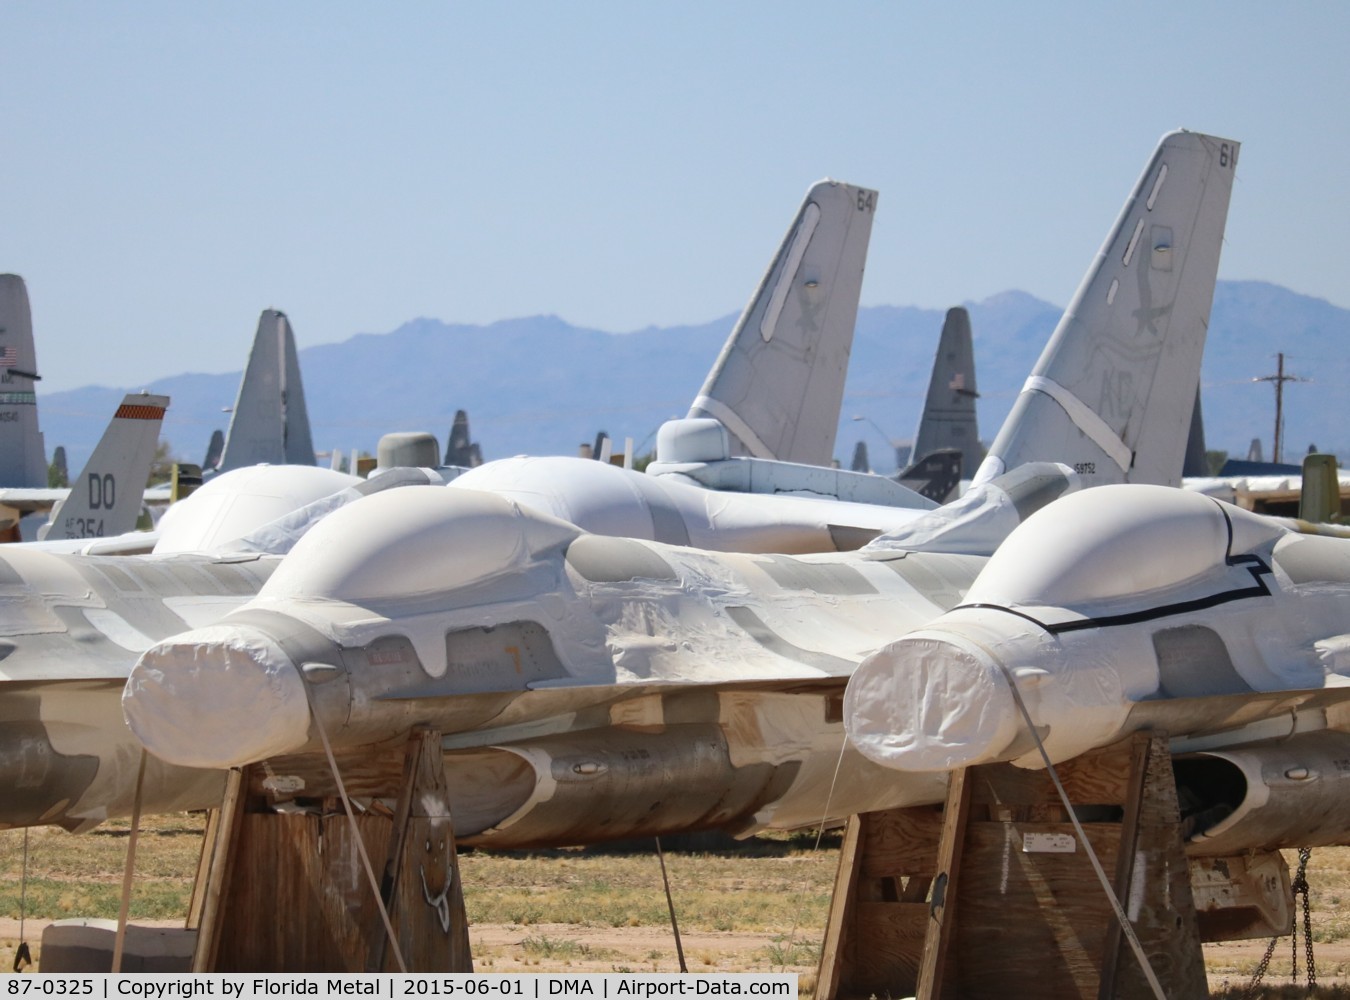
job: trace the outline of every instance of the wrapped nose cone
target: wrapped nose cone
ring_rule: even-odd
[[[304,683],[293,662],[277,644],[262,633],[245,627],[216,625],[181,634],[146,650],[132,670],[123,693],[123,711],[130,729],[151,753],[170,763],[191,767],[218,768],[242,765],[297,748],[306,742],[310,719]]]
[[[905,771],[939,771],[997,759],[1018,734],[1018,711],[1001,669],[984,650],[954,634],[931,630],[913,633],[878,650],[862,662],[848,684],[844,708],[845,727],[852,742],[867,757],[883,765]]]

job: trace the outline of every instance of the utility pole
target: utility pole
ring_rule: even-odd
[[[1285,382],[1303,382],[1308,380],[1295,375],[1286,375],[1284,368],[1284,355],[1281,351],[1277,356],[1277,373],[1273,375],[1253,378],[1252,382],[1269,382],[1274,384],[1275,394],[1275,424],[1272,462],[1279,464],[1282,459],[1282,446],[1283,424],[1282,406],[1283,388]]]

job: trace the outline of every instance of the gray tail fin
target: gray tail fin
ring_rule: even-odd
[[[444,465],[449,466],[471,468],[482,464],[481,450],[478,443],[472,442],[467,413],[462,409],[456,411],[448,441]]]
[[[961,478],[973,478],[983,457],[983,449],[979,443],[976,407],[977,393],[970,319],[966,309],[957,306],[947,312],[936,353],[924,409],[921,417],[912,452],[917,458],[916,465],[935,452],[955,449],[962,453]]]
[[[0,432],[0,484],[13,487],[44,488],[48,482],[43,436],[39,428],[34,384],[38,379],[30,308],[25,283],[19,275],[0,274],[0,421],[4,429]]]
[[[212,432],[208,445],[205,457],[201,466],[201,470],[215,470],[220,463],[224,447],[224,434],[219,428]]]
[[[866,473],[871,471],[870,462],[867,447],[864,441],[860,440],[856,443],[851,464],[851,471]]]
[[[1239,145],[1232,141],[1182,130],[1164,136],[1021,392],[976,478],[983,482],[1028,461],[1060,461],[1074,468],[1086,486],[1125,482],[1179,485],[1186,439],[1177,429],[1188,425],[1195,398]]]
[[[51,521],[39,528],[39,538],[48,540],[115,536],[134,530],[141,508],[143,495],[158,446],[159,434],[169,397],[142,393],[126,395],[83,470],[72,482],[69,495],[53,513]]]
[[[823,466],[831,463],[877,194],[870,190],[828,180],[813,184],[769,268],[734,329],[687,416],[712,417],[723,423],[730,435],[734,454]]]
[[[262,314],[240,387],[219,465],[221,471],[262,463],[279,464],[315,465],[315,461],[293,333],[285,313],[266,309]]]
[[[1183,478],[1193,477],[1197,478],[1211,476],[1206,451],[1201,400],[1198,386],[1191,420],[1182,472]]]

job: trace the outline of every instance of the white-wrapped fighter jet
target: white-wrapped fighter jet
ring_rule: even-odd
[[[767,499],[702,490],[703,508],[683,508],[673,493],[643,494],[646,518],[620,539],[585,530],[543,501],[562,494],[504,495],[463,488],[390,490],[333,512],[298,540],[254,601],[212,626],[171,637],[146,651],[132,672],[122,701],[132,730],[157,757],[187,766],[219,768],[268,759],[281,789],[303,784],[287,779],[287,755],[315,753],[324,739],[347,752],[403,737],[416,723],[442,729],[457,832],[471,842],[502,845],[557,844],[713,826],[738,830],[800,826],[862,810],[940,799],[947,775],[940,767],[899,777],[845,745],[843,699],[848,678],[877,651],[964,601],[992,553],[1018,520],[1080,482],[1179,481],[1184,438],[1165,432],[1193,403],[1205,319],[1213,282],[1236,145],[1190,132],[1166,136],[985,462],[986,481],[956,504],[924,512],[857,551],[797,555],[717,552],[642,536],[676,520],[687,530]],[[996,472],[1008,487],[994,503]],[[802,498],[774,497],[784,511]],[[1045,463],[1057,453],[1075,468]],[[601,525],[594,505],[581,513]]]
[[[378,705],[369,716],[353,707],[322,719],[339,743],[392,737],[436,706],[457,706],[450,748],[473,756],[472,774],[498,774],[490,801],[457,800],[483,836],[509,828],[517,839],[577,838],[585,816],[569,807],[540,834],[509,818],[525,806],[500,798],[506,788],[533,804],[553,800],[555,783],[607,773],[629,788],[623,768],[579,759],[574,767],[548,763],[557,752],[631,749],[626,761],[650,760],[658,744],[685,760],[692,730],[664,730],[687,717],[711,759],[724,752],[756,766],[715,796],[722,804],[684,825],[798,824],[823,803],[816,750],[827,743],[831,770],[842,740],[839,709],[844,680],[867,653],[958,602],[987,554],[1024,515],[1086,477],[1119,482],[1135,468],[1157,475],[1175,443],[1149,431],[1148,409],[1175,392],[1190,403],[1209,303],[1190,286],[1213,290],[1236,145],[1192,132],[1166,136],[1134,191],[1028,388],[1054,405],[1020,405],[1018,421],[1033,420],[1062,445],[1081,473],[1027,466],[1019,457],[1038,435],[1019,431],[998,454],[1013,476],[946,507],[909,511],[904,530],[867,551],[809,556],[725,555],[599,534],[628,532],[612,497],[601,496],[590,532],[516,497],[442,488],[388,490],[327,514],[308,531],[284,529],[283,560],[253,551],[39,564],[36,552],[14,574],[24,613],[14,619],[15,651],[0,664],[0,684],[30,684],[18,710],[28,740],[0,753],[0,766],[22,777],[24,796],[0,801],[0,823],[54,822],[77,828],[129,808],[138,742],[109,725],[105,691],[124,680],[137,653],[145,652],[125,696],[127,711],[158,758],[147,774],[146,808],[180,808],[219,789],[218,764],[183,754],[164,708],[207,733],[209,717],[236,710],[243,687],[262,679],[246,716],[235,717],[231,728],[268,730],[261,742],[221,743],[219,761],[309,747],[313,730],[299,731],[293,696],[284,665],[336,706]],[[817,496],[741,497],[704,488],[709,477],[803,474],[753,457],[687,455],[655,495],[624,488],[653,528],[680,520],[689,537],[792,516],[803,531],[838,523],[846,505]],[[1099,414],[1090,387],[1107,381],[1131,385]],[[1103,443],[1139,452],[1127,462],[1092,470]],[[226,685],[219,696],[198,704],[200,668]],[[65,703],[47,697],[59,680],[80,677]],[[696,777],[662,766],[671,794]],[[1136,314],[1144,294],[1162,310],[1141,325]],[[827,639],[809,623],[835,613]],[[380,634],[342,632],[352,622],[366,622]],[[234,664],[235,629],[248,653]],[[542,749],[524,742],[545,735],[557,741]],[[620,835],[618,821],[593,836]],[[41,574],[63,585],[35,587]],[[258,585],[275,571],[277,588]]]

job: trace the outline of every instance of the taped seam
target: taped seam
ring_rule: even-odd
[[[1066,388],[1046,377],[1033,375],[1028,378],[1022,392],[1033,391],[1040,392],[1048,396],[1061,406],[1075,426],[1090,439],[1118,465],[1123,472],[1129,471],[1133,456],[1132,451],[1098,414]]]

